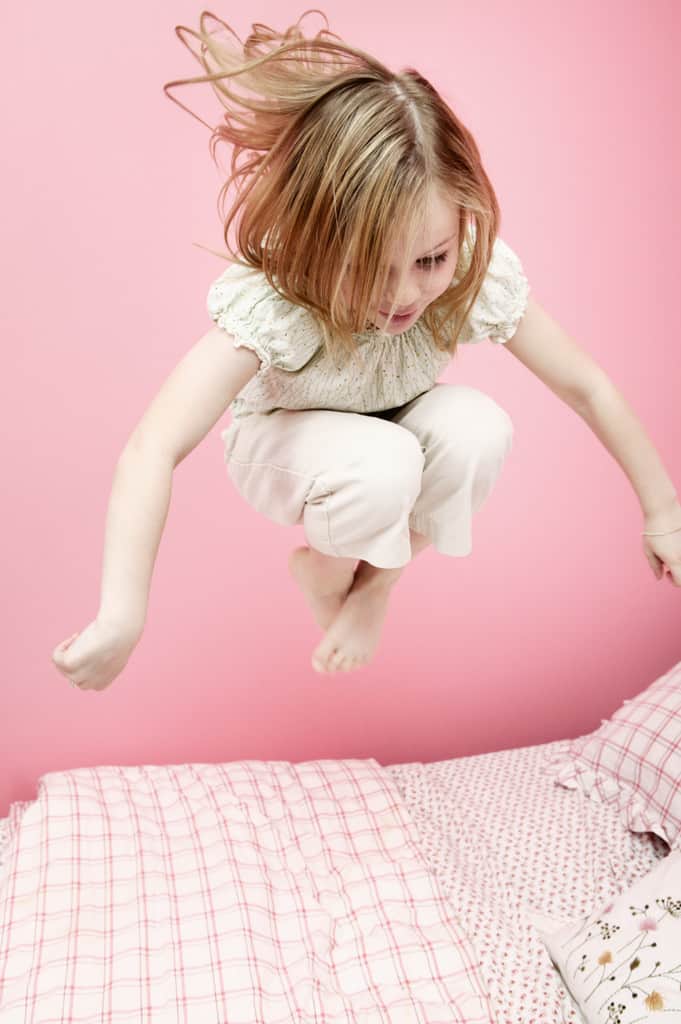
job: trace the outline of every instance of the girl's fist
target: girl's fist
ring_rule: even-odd
[[[138,640],[138,636],[114,623],[95,619],[80,633],[76,633],[56,646],[52,653],[52,661],[61,673],[81,689],[103,690],[112,682],[125,666]]]

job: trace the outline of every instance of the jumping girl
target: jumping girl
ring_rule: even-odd
[[[628,476],[643,511],[643,550],[653,573],[681,586],[681,506],[655,448],[607,375],[532,298],[520,259],[498,234],[500,209],[472,134],[428,81],[412,67],[397,73],[327,30],[307,39],[297,23],[281,33],[255,22],[245,43],[236,45],[207,30],[207,18],[233,31],[208,11],[201,13],[199,33],[178,25],[200,41],[204,77],[166,83],[175,85],[209,81],[227,112],[210,139],[233,146],[231,173],[220,193],[236,185],[237,195],[223,222],[230,264],[208,288],[207,307],[213,323],[172,372],[133,431],[118,461],[107,516],[100,608],[94,622],[56,647],[51,658],[62,673],[81,689],[102,690],[120,673],[142,634],[153,567],[168,509],[172,472],[229,408],[232,422],[221,434],[228,474],[241,497],[258,512],[281,525],[303,524],[307,544],[292,551],[288,566],[324,635],[310,659],[318,672],[350,671],[369,663],[377,647],[391,589],[410,560],[431,543],[443,556],[464,557],[472,551],[472,518],[490,493],[512,446],[513,425],[507,412],[490,396],[470,386],[437,382],[460,344],[490,339],[504,346],[588,423]],[[239,213],[235,252],[228,231]]]

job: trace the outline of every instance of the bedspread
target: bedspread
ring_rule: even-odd
[[[5,1024],[83,1022],[266,1024],[490,1024],[494,1020],[475,948],[419,849],[420,837],[393,776],[374,759],[359,760],[261,761],[129,767],[107,766],[49,773],[39,778],[37,800],[11,804],[5,869],[0,875],[0,1023]]]

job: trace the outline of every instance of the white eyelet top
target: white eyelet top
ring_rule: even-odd
[[[365,413],[382,411],[403,405],[433,386],[452,357],[436,347],[421,318],[401,333],[392,335],[370,332],[353,335],[361,354],[361,363],[354,357],[339,368],[326,352],[320,330],[308,310],[284,298],[270,285],[263,271],[232,264],[211,284],[207,298],[207,310],[216,324],[234,336],[234,347],[246,346],[258,355],[262,365],[229,406],[233,421],[253,413],[265,413],[280,409],[325,409]],[[517,254],[498,236],[483,285],[458,340],[470,344],[487,338],[502,343],[511,339],[526,309],[530,288]],[[468,251],[464,240],[463,258]]]

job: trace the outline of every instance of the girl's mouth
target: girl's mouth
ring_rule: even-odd
[[[403,315],[395,315],[389,318],[388,322],[397,326],[405,324],[415,316],[417,311],[416,309],[411,312]],[[388,314],[379,310],[382,316],[388,317]]]

